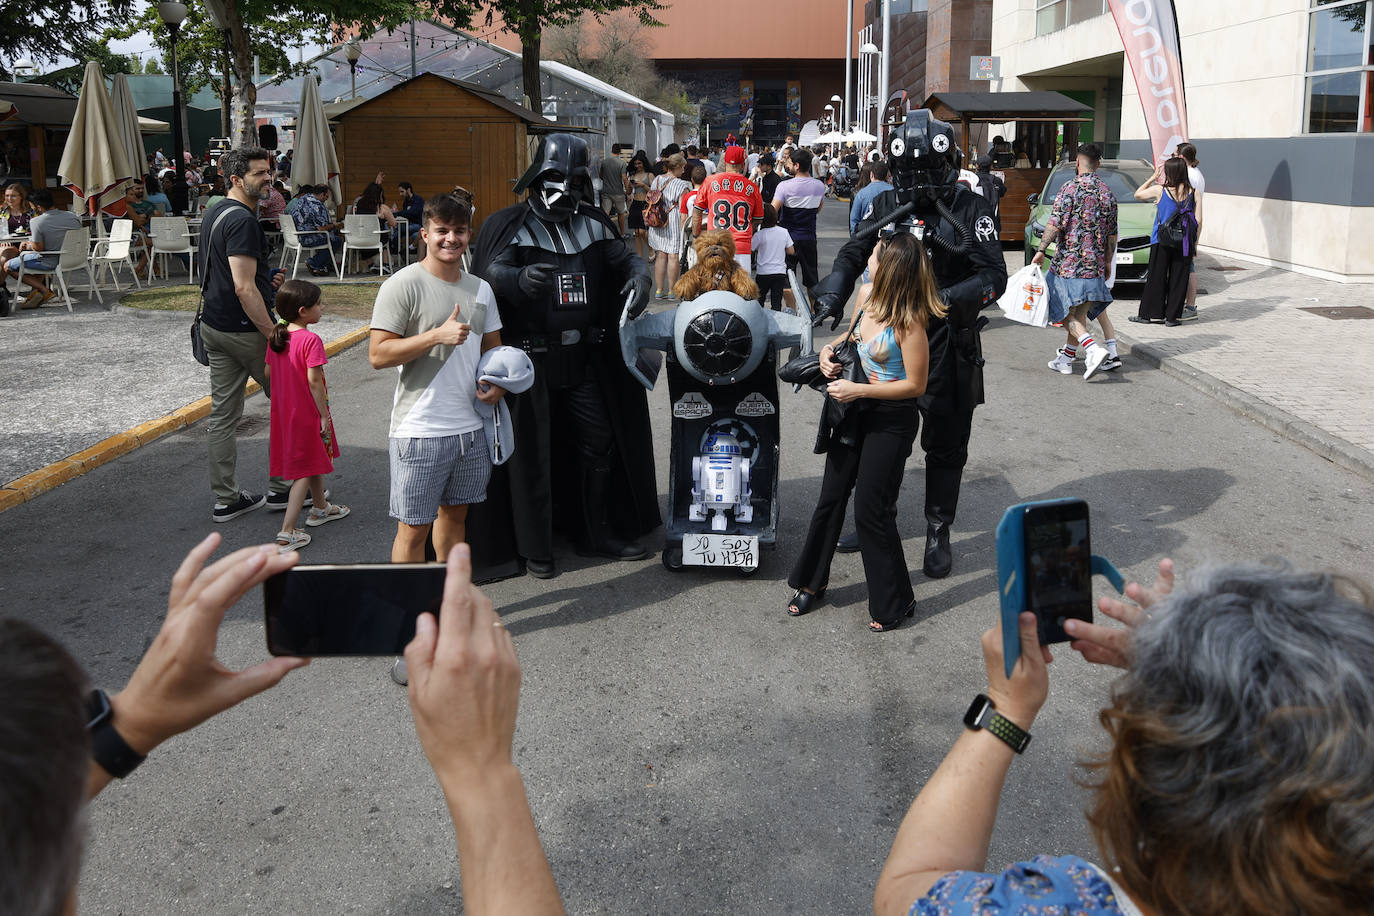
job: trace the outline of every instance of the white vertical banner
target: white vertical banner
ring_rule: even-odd
[[[1144,113],[1155,162],[1161,162],[1170,155],[1178,144],[1188,139],[1180,38],[1173,0],[1107,0],[1122,39],[1126,57],[1131,67]]]

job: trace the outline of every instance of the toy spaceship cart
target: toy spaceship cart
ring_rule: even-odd
[[[728,291],[710,291],[669,311],[646,314],[633,321],[623,314],[620,327],[621,351],[631,374],[650,390],[656,385],[658,352],[665,352],[672,409],[668,507],[663,565],[677,572],[688,566],[730,567],[748,576],[759,568],[760,550],[775,547],[778,516],[780,409],[776,371],[778,351],[796,346],[802,354],[812,351],[811,320],[806,298],[793,277],[799,315],[767,310]]]

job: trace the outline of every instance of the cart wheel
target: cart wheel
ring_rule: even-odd
[[[737,567],[737,573],[743,578],[748,578],[754,576],[759,570],[761,566],[757,565],[751,568],[741,567]]]
[[[683,554],[681,547],[676,547],[668,546],[663,549],[661,557],[663,566],[668,570],[672,572],[681,572],[684,568],[682,560]]]

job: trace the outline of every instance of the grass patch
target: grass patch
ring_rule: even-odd
[[[379,285],[378,281],[358,283],[321,283],[326,315],[364,320],[371,317]],[[198,286],[178,284],[132,292],[123,297],[121,304],[133,308],[161,311],[177,311],[194,312],[198,306],[200,291]]]

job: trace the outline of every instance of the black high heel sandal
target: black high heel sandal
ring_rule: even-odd
[[[787,607],[788,616],[799,617],[811,611],[813,605],[819,603],[825,594],[827,588],[823,587],[813,594],[800,589],[795,592]]]
[[[904,614],[894,621],[885,624],[878,621],[870,621],[868,627],[871,632],[878,633],[882,633],[897,629],[908,619],[914,616],[916,604],[915,600],[913,599]]]

